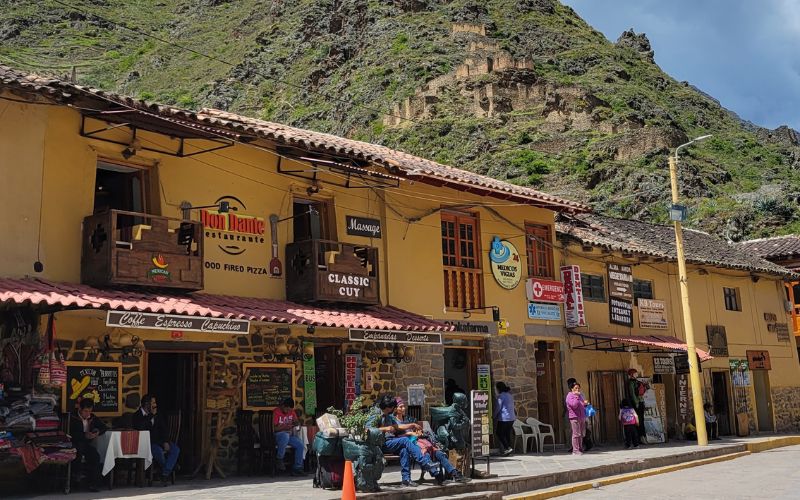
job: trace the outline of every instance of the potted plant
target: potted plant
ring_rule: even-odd
[[[378,483],[384,468],[383,454],[381,448],[384,441],[384,436],[378,429],[367,429],[367,423],[371,417],[369,408],[363,408],[363,396],[359,396],[353,402],[349,410],[346,414],[340,410],[330,407],[327,411],[337,416],[342,426],[348,430],[349,436],[343,439],[342,443],[344,458],[352,462],[356,487],[358,491],[367,492],[380,491]]]

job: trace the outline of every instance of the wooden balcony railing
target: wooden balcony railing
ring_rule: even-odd
[[[326,240],[307,240],[288,244],[286,248],[286,292],[288,300],[300,302],[337,302],[367,304],[380,304],[379,288],[378,255],[378,248]]]
[[[187,290],[202,290],[204,277],[203,234],[201,223],[134,212],[109,210],[84,218],[82,239],[81,278],[82,283],[94,286],[134,285]]]
[[[476,269],[444,266],[445,303],[446,307],[459,310],[479,308],[483,306],[483,282],[481,269]]]

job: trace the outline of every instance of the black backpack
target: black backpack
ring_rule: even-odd
[[[593,442],[590,429],[587,428],[585,431],[585,434],[582,441],[583,450],[584,452],[588,451],[593,448]]]

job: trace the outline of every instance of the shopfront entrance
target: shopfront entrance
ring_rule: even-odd
[[[200,352],[146,352],[145,364],[147,376],[146,385],[146,392],[156,397],[158,404],[158,411],[169,421],[175,421],[175,416],[180,415],[180,424],[177,442],[181,451],[179,463],[182,471],[193,471],[200,458],[202,437],[202,407],[199,403],[201,390],[199,367]]]
[[[594,371],[589,373],[589,392],[583,394],[593,403],[598,413],[592,420],[594,440],[599,443],[614,443],[622,441],[622,430],[618,420],[620,402],[625,396],[626,373],[622,371]]]
[[[540,421],[552,425],[558,442],[563,442],[563,434],[561,430],[563,420],[562,416],[564,411],[564,392],[561,388],[559,343],[541,341],[536,344],[535,356],[536,370],[538,414]]]
[[[733,428],[730,392],[729,372],[725,371],[715,371],[711,373],[713,393],[713,408],[716,415],[717,415],[718,429],[720,435],[729,435],[733,434]]]
[[[322,346],[315,346],[314,353],[316,381],[316,391],[317,405],[315,417],[325,413],[326,409],[330,407],[340,408],[344,407],[344,364],[340,346],[332,345],[324,345]]]
[[[759,432],[770,432],[774,431],[773,420],[773,413],[771,401],[771,392],[768,371],[764,370],[752,370],[753,379]]]
[[[479,364],[485,363],[482,341],[476,340],[454,339],[445,339],[444,359],[445,401],[448,405],[453,392],[463,392],[468,395],[472,390],[478,390],[477,372]],[[447,382],[452,379],[456,385],[451,382]]]

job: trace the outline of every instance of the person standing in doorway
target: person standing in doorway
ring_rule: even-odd
[[[150,434],[150,443],[153,461],[157,463],[161,469],[162,479],[162,486],[167,486],[169,477],[177,464],[180,451],[176,443],[170,442],[167,427],[158,411],[156,397],[146,393],[141,400],[141,407],[133,414],[133,427],[137,430],[147,430]]]
[[[287,445],[292,447],[294,451],[294,460],[293,464],[292,475],[296,476],[300,476],[304,475],[303,465],[304,461],[304,445],[299,437],[293,434],[300,429],[298,418],[294,408],[296,402],[291,398],[285,398],[274,412],[273,417],[273,428],[277,450],[276,453],[276,467],[278,471],[285,471],[284,459]]]
[[[572,387],[566,398],[566,405],[572,433],[571,439],[572,443],[572,455],[583,455],[582,442],[585,430],[586,416],[585,404],[581,395],[581,384],[575,383]]]
[[[514,400],[509,386],[503,382],[498,381],[495,387],[497,392],[494,410],[494,418],[496,423],[497,433],[496,431],[500,446],[500,451],[503,456],[507,456],[513,453],[513,425],[516,418]]]
[[[718,422],[718,418],[713,409],[712,405],[709,403],[705,403],[703,409],[704,407],[704,419],[706,423],[707,431],[709,439],[714,440],[719,440]]]
[[[638,444],[642,443],[645,436],[644,415],[645,409],[644,398],[645,384],[638,380],[638,371],[632,367],[628,372],[627,398],[637,414],[639,422],[637,427],[638,431]]]

